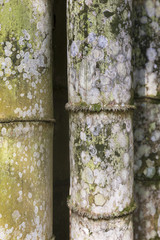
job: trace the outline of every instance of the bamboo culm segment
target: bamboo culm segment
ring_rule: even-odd
[[[49,119],[53,118],[53,112],[51,64],[50,50],[51,48],[51,24],[50,1],[40,0],[41,1],[29,0],[10,0],[8,1],[0,1],[0,59],[0,86],[1,90],[0,97],[0,120],[7,119]]]
[[[0,98],[0,240],[20,239],[29,240],[50,240],[53,235],[52,223],[53,225],[52,214],[53,203],[52,196],[53,189],[52,176],[52,172],[53,124],[49,122],[53,117],[52,76],[51,71],[51,1],[41,0],[37,1],[33,0],[1,0],[0,3]]]
[[[49,240],[52,235],[52,186],[52,162],[53,126],[52,124],[42,123],[16,123],[6,124],[0,124],[0,131],[1,135],[0,140],[0,213],[0,239],[3,240],[18,239],[16,238],[27,240]]]
[[[137,108],[134,115],[134,119],[135,159],[135,163],[134,167],[135,171],[135,196],[138,208],[134,215],[135,239],[138,240],[145,240],[160,239],[160,207],[159,209],[160,201],[160,160],[159,162],[160,154],[160,148],[159,150],[160,142],[160,104],[152,100],[146,101],[139,101],[137,100],[136,104]]]
[[[131,23],[131,8],[132,2],[131,0],[125,1],[116,0],[100,1],[97,5],[97,0],[90,0],[82,1],[68,0],[68,74],[69,100],[72,104],[87,105],[92,105],[96,104],[100,107],[111,105],[118,105],[131,104],[133,99],[131,94],[133,89],[131,77],[131,39],[130,35]]]
[[[70,207],[78,211],[82,214],[94,219],[109,218],[121,215],[128,214],[133,210],[132,206],[133,202],[133,144],[132,121],[130,112],[117,114],[115,113],[100,113],[94,114],[78,112],[70,115],[70,144],[71,174],[70,197],[69,203]]]
[[[70,194],[68,202],[71,213],[70,222],[71,220],[71,240],[77,240],[112,239],[117,240],[121,239],[132,240],[133,236],[132,222],[131,215],[134,208],[133,191],[133,137],[132,128],[133,86],[131,76],[131,22],[132,0],[117,0],[85,0],[81,1],[73,0],[67,0],[68,28],[68,79],[69,101],[66,107],[70,112],[70,159],[71,175]],[[123,217],[128,214],[130,217]]]
[[[159,38],[160,16],[160,1],[158,0],[154,1],[150,0],[143,0],[139,1],[135,0],[132,2],[134,3],[133,7],[134,11],[134,21],[133,30],[134,28],[133,37],[133,52],[134,60],[133,58],[134,70],[134,82],[135,96],[140,97],[149,97],[156,98],[160,99],[160,84],[159,80],[160,74],[159,70],[160,44]]]
[[[135,188],[135,192],[137,205],[137,209],[134,214],[134,224],[135,240],[149,240],[153,239],[157,240],[160,239],[160,205],[159,201],[160,197],[160,182],[156,182],[148,181],[144,183],[145,182],[136,181]]]
[[[134,119],[134,136],[135,142],[134,146],[135,150],[135,166],[134,164],[135,171],[135,175],[136,179],[142,180],[146,180],[159,181],[160,179],[160,163],[159,159],[160,155],[160,147],[159,149],[160,143],[160,104],[157,104],[153,102],[138,102],[136,103],[137,109],[135,110]]]
[[[160,115],[160,84],[159,80],[160,74],[159,70],[160,48],[159,36],[160,20],[160,0],[153,1],[147,0],[138,1],[134,0],[134,20],[133,25],[134,29],[133,44],[134,83],[135,95],[136,99],[135,104],[137,107],[134,117],[134,127],[135,149],[135,195],[138,208],[134,215],[135,235],[135,240],[147,240],[160,239],[160,212],[159,208],[160,204],[160,160]]]

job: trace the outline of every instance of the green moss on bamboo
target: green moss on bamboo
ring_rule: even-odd
[[[134,200],[132,200],[131,204],[125,208],[124,207],[123,211],[120,211],[120,214],[123,215],[127,215],[133,212],[137,207],[137,206]]]
[[[26,0],[22,2],[20,0],[18,4],[17,5],[17,0],[12,0],[2,6],[0,6],[0,11],[3,10],[3,14],[0,15],[1,28],[0,37],[0,41],[5,41],[7,38],[8,34],[17,38],[18,41],[20,37],[23,29],[29,29],[31,30],[30,33],[34,39],[35,30],[36,28],[36,24],[35,22],[31,23],[31,14],[32,14],[30,9],[32,9],[30,1]]]

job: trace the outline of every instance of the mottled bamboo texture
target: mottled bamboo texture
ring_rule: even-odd
[[[1,135],[0,140],[0,239],[3,240],[21,239],[30,240],[50,240],[52,233],[52,180],[52,147],[53,129],[52,124],[42,123],[4,123],[0,125],[0,131]]]
[[[146,240],[150,239],[159,240],[160,238],[160,187],[160,182],[139,182],[141,181],[137,182],[136,183],[135,189],[137,204],[138,207],[135,213],[134,220],[135,226],[134,231],[135,229],[135,240],[141,240],[139,239]]]
[[[160,0],[134,0],[134,30],[133,34],[134,40],[133,48],[134,64],[134,81],[135,95],[138,97],[150,97],[160,99],[160,80],[159,82],[160,74],[160,65],[159,61],[160,57],[160,43],[159,39],[160,33]]]
[[[133,183],[133,143],[131,113],[109,113],[107,114],[103,112],[93,114],[78,112],[70,116],[70,130],[71,134],[70,141],[71,177],[71,194],[70,205],[76,210],[94,219],[122,215],[133,210],[131,204],[133,201],[133,191],[132,187]]]
[[[69,88],[69,101],[74,105],[80,104],[81,105],[93,105],[97,104],[101,107],[112,105],[119,105],[130,104],[132,101],[132,94],[131,65],[131,39],[130,35],[131,21],[131,0],[107,0],[84,0],[80,1],[76,0],[68,0],[68,66]]]
[[[158,104],[151,102],[139,102],[136,104],[137,108],[135,111],[134,118],[134,133],[135,145],[134,143],[135,149],[135,175],[136,179],[143,180],[156,180],[160,181],[160,104]]]
[[[68,76],[69,102],[66,108],[71,111],[70,116],[70,158],[71,174],[70,195],[68,203],[71,211],[71,227],[70,240],[100,239],[103,240],[109,239],[116,240],[122,239],[133,240],[133,233],[131,215],[134,208],[133,191],[133,144],[132,121],[132,114],[130,110],[133,98],[132,94],[133,88],[131,77],[131,41],[130,34],[132,1],[118,0],[81,0],[68,0]]]
[[[160,239],[160,80],[159,82],[160,76],[159,64],[160,56],[160,43],[159,39],[160,35],[160,1],[158,0],[153,1],[149,0],[138,1],[134,0],[134,5],[134,57],[133,61],[134,65],[134,84],[137,110],[135,111],[134,122],[135,153],[135,176],[136,180],[135,185],[135,192],[138,208],[134,215],[135,231],[135,240],[147,240]]]
[[[52,162],[53,124],[49,121],[53,118],[52,93],[51,59],[50,55],[51,47],[51,1],[41,0],[1,0],[0,3],[0,240],[13,240],[17,239],[32,240],[50,240],[52,236],[52,227],[53,223],[52,216],[52,193],[53,189],[52,176]]]
[[[0,119],[41,119],[52,118],[52,92],[51,69],[50,57],[51,51],[51,17],[50,12],[51,8],[49,0],[22,0],[1,0],[0,3],[0,81]]]

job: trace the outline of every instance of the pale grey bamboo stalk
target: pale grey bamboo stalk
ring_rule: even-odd
[[[132,1],[102,0],[97,1],[93,0],[78,1],[72,0],[68,0],[68,75],[69,101],[66,107],[70,112],[70,154],[71,176],[69,205],[71,212],[71,233],[70,239],[75,240],[83,240],[87,238],[89,240],[102,240],[107,239],[118,240],[122,239],[129,240],[133,240],[132,217],[132,213],[134,209],[133,190],[133,147],[132,118],[133,100],[132,96],[133,89],[131,77],[131,38],[130,36]]]
[[[134,215],[135,233],[135,239],[142,240],[160,239],[160,163],[160,100],[160,73],[159,69],[160,51],[160,44],[159,40],[160,32],[160,1],[154,1],[148,0],[138,1],[134,0],[134,52],[134,76],[135,98],[135,102],[137,106],[137,111],[136,109],[134,118],[135,156],[135,196],[136,194],[138,208]]]
[[[33,240],[51,240],[53,228],[52,230],[53,219],[52,206],[53,202],[52,197],[53,188],[52,177],[52,166],[53,120],[52,91],[51,58],[51,1],[37,0],[1,0],[0,3],[0,240],[16,239]]]

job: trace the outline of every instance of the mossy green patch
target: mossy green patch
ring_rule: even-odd
[[[90,160],[87,164],[88,167],[92,170],[94,170],[96,167],[93,161],[94,160]]]
[[[101,104],[99,103],[97,104],[95,104],[91,105],[91,107],[94,111],[99,112],[101,111]]]
[[[7,40],[8,36],[12,37],[16,37],[18,41],[19,39],[22,34],[22,30],[25,29],[30,30],[30,34],[34,37],[35,31],[36,26],[34,22],[32,23],[31,24],[32,15],[32,11],[31,2],[27,0],[22,1],[18,1],[18,3],[17,4],[17,0],[13,0],[6,3],[5,2],[3,6],[0,6],[0,12],[1,10],[0,19],[1,26],[0,37],[0,42],[5,41]]]
[[[133,212],[136,208],[137,207],[135,202],[132,200],[131,204],[125,208],[121,211],[120,212],[121,215],[127,215]]]

